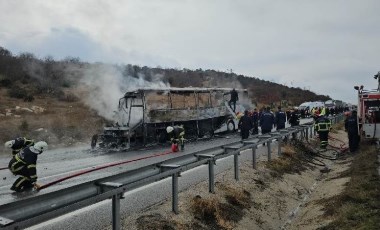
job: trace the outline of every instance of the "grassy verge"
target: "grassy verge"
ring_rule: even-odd
[[[295,174],[295,173],[299,174],[304,171],[309,169],[313,169],[314,166],[311,158],[310,157],[311,154],[309,149],[301,142],[295,142],[295,145],[284,145],[282,148],[282,156],[278,158],[271,160],[270,162],[266,162],[266,167],[271,170],[271,176],[276,177],[282,178],[285,174]]]
[[[363,145],[360,153],[355,156],[351,167],[348,171],[343,173],[346,177],[348,174],[351,178],[342,194],[329,199],[323,200],[325,216],[334,220],[330,224],[321,228],[321,230],[340,229],[380,229],[380,178],[378,172],[379,164],[377,158],[378,153],[375,146],[367,145]]]

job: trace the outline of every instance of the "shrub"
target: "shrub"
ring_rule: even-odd
[[[34,101],[34,96],[32,95],[26,95],[28,96],[24,97],[24,102],[30,102]]]
[[[7,79],[1,79],[0,82],[0,86],[6,87],[10,87],[12,84],[11,80]]]
[[[8,95],[13,98],[23,99],[24,98],[28,96],[26,91],[18,86],[14,86],[14,87],[8,89]]]
[[[29,129],[29,125],[27,121],[25,120],[24,119],[19,127],[19,130],[23,131],[27,131]]]
[[[60,95],[59,93],[58,100],[65,102],[75,102],[79,100],[79,98],[73,94],[70,93],[66,94],[65,93],[61,93]]]

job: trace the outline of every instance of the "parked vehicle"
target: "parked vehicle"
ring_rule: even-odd
[[[142,88],[126,92],[119,102],[116,123],[112,126],[104,127],[103,133],[94,135],[91,144],[92,148],[98,146],[102,148],[119,148],[128,149],[135,146],[148,145],[156,143],[163,143],[167,141],[166,127],[170,125],[181,125],[185,128],[186,138],[188,139],[214,135],[214,133],[225,131],[233,132],[237,127],[237,118],[236,114],[244,112],[244,105],[238,101],[235,114],[227,103],[230,97],[228,94],[233,88],[197,88],[189,87],[187,88]],[[247,90],[237,90],[241,99],[248,96]]]
[[[379,80],[379,85],[378,89],[374,90],[364,90],[362,86],[355,86],[355,88],[358,92],[358,120],[359,130],[362,137],[366,139],[380,139],[380,89],[379,91],[380,85],[380,80],[378,74],[374,78]]]
[[[314,101],[316,102],[305,102],[301,104],[298,108],[300,110],[311,110],[313,108],[320,108],[325,106],[324,102],[318,101]]]

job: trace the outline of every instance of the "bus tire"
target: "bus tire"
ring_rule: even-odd
[[[98,139],[98,135],[96,134],[92,136],[91,144],[91,148],[94,149],[96,147],[97,139]]]
[[[235,132],[235,123],[231,120],[230,119],[227,123],[227,132],[231,133],[234,132]]]
[[[165,143],[167,140],[167,135],[165,131],[163,131],[159,133],[158,138],[158,142],[161,143]]]

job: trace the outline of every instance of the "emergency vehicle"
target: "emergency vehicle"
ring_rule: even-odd
[[[358,118],[359,132],[361,136],[366,139],[380,139],[380,78],[379,73],[375,75],[375,79],[379,82],[377,90],[364,90],[362,86],[357,86],[353,87],[358,91]]]

